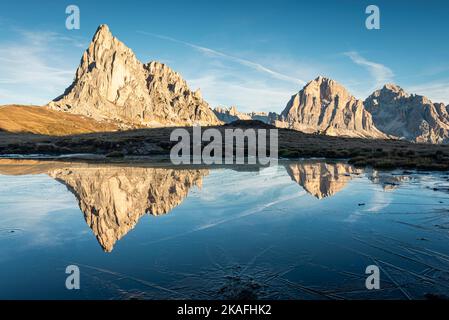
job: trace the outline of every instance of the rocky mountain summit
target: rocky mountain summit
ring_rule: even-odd
[[[376,91],[363,101],[356,98],[347,91],[342,85],[331,79],[320,76],[306,84],[299,92],[293,95],[280,115],[273,112],[239,112],[236,107],[211,109],[198,90],[193,92],[181,76],[164,64],[155,61],[145,64],[140,62],[130,48],[113,36],[106,25],[100,25],[88,48],[84,53],[72,84],[63,94],[47,105],[52,109],[86,117],[124,129],[139,127],[162,127],[202,125],[219,125],[240,120],[256,120],[282,128],[292,129],[306,133],[334,136],[385,139],[403,139],[415,142],[438,143],[449,143],[449,107],[441,103],[434,103],[424,96],[408,94],[397,85],[389,84]],[[77,126],[81,127],[86,120],[82,119],[77,122],[83,122]],[[3,127],[12,127],[8,121]]]
[[[309,82],[305,87],[291,98],[281,115],[281,120],[275,122],[276,126],[286,128],[293,129],[307,133],[316,133],[334,136],[341,136],[371,138],[386,138],[386,135],[377,129],[373,122],[372,116],[365,108],[362,101],[357,99],[353,96],[341,85],[335,81],[324,77],[319,77],[314,80]]]
[[[136,57],[130,48],[113,36],[107,25],[101,25],[95,34],[88,48],[84,53],[72,84],[64,93],[49,104],[50,108],[90,117],[99,120],[104,120],[122,123],[124,127],[135,126],[146,126],[155,127],[159,126],[200,125],[216,125],[221,123],[207,104],[202,98],[200,91],[191,91],[183,78],[164,64],[154,61],[143,65]]]
[[[239,112],[235,106],[229,108],[223,107],[217,107],[213,109],[215,114],[219,120],[225,123],[230,123],[239,120],[256,120],[261,121],[265,123],[270,124],[277,120],[278,116],[275,112],[268,112],[270,113],[262,112],[255,112],[245,113]]]
[[[319,77],[309,83],[300,91],[291,97],[280,117],[274,124],[279,127],[292,129],[307,133],[314,133],[335,136],[370,138],[380,138],[403,139],[415,142],[428,143],[449,143],[449,107],[441,103],[434,103],[424,96],[407,94],[402,88],[394,84],[387,84],[381,89],[376,91],[363,101],[355,98],[341,85],[335,81],[324,77]]]
[[[376,91],[365,100],[364,104],[367,110],[372,114],[375,125],[385,133],[400,138],[417,142],[440,143],[447,143],[449,140],[449,106],[439,103],[434,103],[424,96],[407,94],[400,86],[392,84],[387,84],[381,89]]]

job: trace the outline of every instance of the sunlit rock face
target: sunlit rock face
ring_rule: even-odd
[[[146,213],[156,216],[166,214],[181,203],[188,194],[189,190],[195,186],[201,187],[203,177],[208,174],[208,170],[181,170],[158,168],[119,167],[73,167],[69,168],[52,170],[47,174],[66,185],[71,192],[78,198],[80,208],[84,214],[86,221],[104,250],[108,252],[112,251],[114,244],[135,227],[139,219]]]
[[[357,99],[348,92],[344,87],[333,80],[323,77],[319,77],[314,80],[309,82],[300,92],[292,96],[284,110],[280,115],[281,120],[275,122],[276,126],[292,129],[308,133],[316,133],[334,136],[360,137],[367,138],[387,138],[384,134],[377,129],[373,122],[371,115],[365,108],[362,101]]]
[[[414,142],[437,143],[449,143],[449,107],[441,103],[434,103],[424,96],[407,94],[402,88],[394,84],[387,84],[381,89],[376,91],[363,101],[355,98],[341,85],[335,81],[327,78],[319,77],[309,83],[300,91],[291,97],[279,119],[275,121],[275,125],[282,128],[289,128],[308,133],[314,133],[338,136],[372,138],[406,139]]]
[[[449,107],[441,103],[434,103],[424,96],[415,95],[411,95],[407,93],[399,86],[392,84],[387,84],[381,89],[374,92],[371,96],[366,99],[364,103],[368,111],[372,114],[374,122],[379,129],[388,134],[394,136],[417,142],[440,143],[447,143],[449,140]]]
[[[361,169],[357,169],[350,165],[340,163],[336,164],[320,163],[295,163],[287,166],[286,168],[288,173],[293,180],[304,188],[304,190],[318,199],[322,199],[334,195],[343,189],[352,178],[351,175],[363,173]]]
[[[202,98],[200,91],[191,91],[182,77],[167,66],[159,62],[141,63],[130,48],[113,36],[107,25],[101,25],[95,34],[88,48],[84,53],[72,84],[61,96],[50,102],[48,106],[53,109],[88,116],[98,120],[116,121],[124,127],[141,126],[173,126],[198,124],[203,125],[213,125],[221,123],[207,104]]]

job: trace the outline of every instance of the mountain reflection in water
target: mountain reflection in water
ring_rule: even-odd
[[[76,197],[80,208],[84,215],[86,222],[91,229],[104,251],[111,252],[116,242],[122,238],[135,227],[141,217],[147,213],[156,216],[167,214],[186,198],[191,188],[202,186],[202,179],[209,174],[209,169],[186,169],[161,167],[155,168],[121,165],[69,163],[32,160],[0,160],[0,174],[11,175],[46,174],[65,185]],[[361,175],[363,171],[345,163],[306,162],[288,162],[283,165],[293,181],[297,183],[308,193],[319,199],[333,196],[344,188],[354,175]],[[372,182],[380,184],[387,190],[392,188],[405,178],[400,176],[383,176],[376,171],[372,171],[370,178]],[[243,171],[245,166],[238,169]]]
[[[447,245],[449,225],[448,205],[449,177],[445,173],[396,170],[388,171],[356,168],[344,162],[306,161],[287,161],[268,168],[242,166],[202,167],[174,167],[166,163],[118,163],[112,164],[0,159],[0,259],[0,298],[62,299],[66,298],[115,299],[355,299],[363,298],[382,299],[436,298],[449,296],[449,249]],[[82,290],[77,292],[64,289],[65,269],[70,263],[79,266],[82,274]],[[366,267],[373,264],[381,266],[381,290],[365,290]],[[19,283],[13,275],[21,274]],[[100,251],[97,242],[107,254]]]
[[[48,173],[51,177],[64,184],[78,199],[80,208],[84,215],[86,221],[104,250],[110,252],[113,248],[114,244],[135,227],[139,219],[146,213],[156,216],[168,213],[181,203],[193,186],[201,186],[202,177],[207,174],[208,170],[185,170],[125,167],[126,168],[101,167],[97,168],[75,168],[54,170]]]

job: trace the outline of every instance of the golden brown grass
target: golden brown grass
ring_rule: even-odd
[[[118,129],[116,125],[107,123],[101,123],[87,117],[54,111],[45,107],[16,105],[0,106],[0,131],[4,131],[12,133],[28,133],[55,136],[63,136],[67,135],[100,132],[106,132],[115,131]]]

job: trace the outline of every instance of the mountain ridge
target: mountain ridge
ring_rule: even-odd
[[[103,24],[99,26],[88,48],[84,53],[72,84],[66,89],[64,93],[48,104],[49,108],[60,111],[83,115],[99,120],[113,120],[121,123],[124,128],[135,125],[150,127],[193,125],[216,125],[220,123],[205,100],[203,100],[200,91],[191,91],[186,82],[179,74],[164,64],[154,61],[144,64],[138,60],[133,51],[111,34],[108,26]]]
[[[381,89],[375,91],[363,101],[352,96],[346,88],[330,78],[319,76],[305,85],[299,92],[293,95],[280,115],[280,119],[275,122],[275,126],[301,131],[307,133],[323,134],[335,136],[374,138],[405,139],[413,142],[436,143],[449,143],[449,107],[441,103],[434,103],[425,96],[407,93],[400,86],[390,83],[385,84]]]
[[[416,142],[441,143],[445,143],[449,142],[449,105],[445,106],[443,103],[434,103],[425,96],[408,93],[399,86],[394,84],[386,84],[381,89],[377,90],[366,99],[365,98],[364,104],[368,111],[372,114],[374,121],[381,130],[390,135]]]
[[[56,123],[58,117],[44,110],[58,111],[89,118],[106,125],[101,128],[105,131],[150,127],[188,126],[199,125],[203,126],[218,125],[239,120],[259,120],[278,127],[296,130],[304,133],[348,137],[378,139],[402,139],[414,142],[433,143],[449,143],[449,106],[442,103],[434,103],[425,96],[410,94],[397,85],[390,83],[375,91],[364,100],[355,98],[344,86],[329,78],[320,76],[310,81],[299,91],[292,96],[281,113],[239,112],[236,107],[212,109],[202,97],[200,90],[191,91],[183,77],[163,63],[152,61],[145,64],[139,61],[131,49],[122,42],[113,36],[107,25],[100,25],[83,55],[72,83],[62,94],[46,105],[43,111],[36,109],[25,110],[13,109],[20,114],[33,114],[37,117],[48,118],[46,124],[33,131],[26,122],[18,128],[8,117],[4,117],[0,130],[8,132],[8,127],[23,132],[53,134],[65,134],[95,131],[91,122],[81,118],[72,118],[71,129],[66,130]],[[51,126],[58,126],[58,130],[53,130]],[[29,118],[23,121],[33,123]]]

